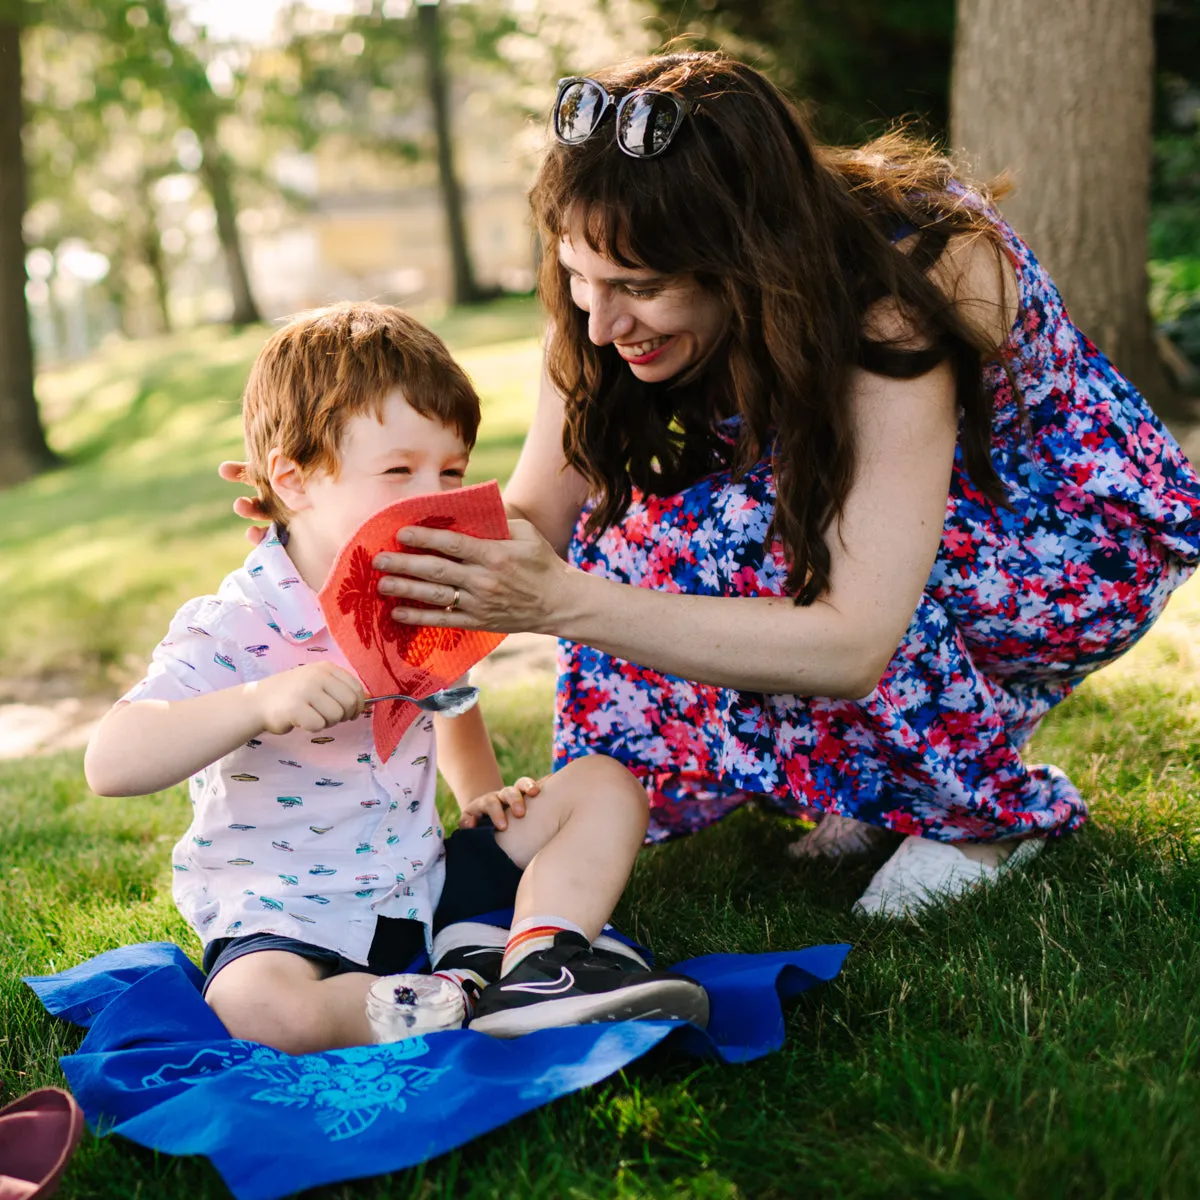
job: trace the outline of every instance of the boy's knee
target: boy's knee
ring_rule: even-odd
[[[631,818],[647,824],[649,817],[649,799],[644,787],[640,782],[625,766],[615,759],[604,755],[594,755],[576,762],[588,772],[587,799],[593,803],[602,803],[611,811],[614,805],[619,805],[628,812]]]

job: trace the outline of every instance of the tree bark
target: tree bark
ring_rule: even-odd
[[[23,120],[19,25],[15,19],[0,21],[0,488],[14,485],[53,465],[56,460],[44,437],[34,390],[34,364],[25,289],[28,278],[25,263],[26,249],[22,228],[26,204],[26,176],[22,142]]]
[[[218,239],[225,262],[233,302],[232,325],[243,325],[262,321],[261,315],[251,289],[236,219],[236,210],[228,167],[214,137],[201,137],[203,160],[200,169],[215,210]]]
[[[1055,280],[1076,324],[1117,364],[1166,420],[1186,420],[1189,408],[1168,378],[1158,355],[1147,300],[1147,273],[1153,67],[1152,0],[958,0],[951,96],[951,141],[975,174],[986,177],[1008,169],[1017,188],[1002,209]]]
[[[168,334],[173,333],[173,323],[170,304],[170,282],[162,246],[157,210],[151,190],[151,178],[145,175],[139,182],[138,193],[144,222],[138,234],[137,239],[141,256],[152,276],[161,332]]]
[[[427,87],[434,116],[438,172],[452,260],[453,303],[469,304],[480,300],[480,291],[476,282],[470,255],[463,208],[463,199],[454,164],[447,82],[443,58],[438,0],[417,0],[417,14],[426,66]]]

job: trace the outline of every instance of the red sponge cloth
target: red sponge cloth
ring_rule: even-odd
[[[370,565],[378,552],[397,551],[396,532],[409,524],[451,530],[477,538],[508,539],[509,531],[497,483],[491,481],[458,490],[412,497],[394,503],[368,519],[341,549],[319,598],[330,632],[371,696],[401,692],[421,698],[450,686],[498,645],[505,635],[479,631],[398,624],[389,614],[397,601],[379,594],[376,587],[383,574]],[[376,752],[385,762],[420,711],[410,702],[387,702],[373,709],[373,735]],[[407,601],[408,607],[431,607],[415,601]],[[424,553],[408,547],[405,553]]]

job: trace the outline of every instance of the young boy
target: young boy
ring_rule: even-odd
[[[296,318],[265,343],[243,396],[249,477],[275,526],[217,592],[183,605],[145,676],[102,720],[88,747],[84,770],[94,792],[119,796],[154,792],[189,777],[194,821],[174,850],[175,900],[205,944],[206,998],[232,1035],[302,1054],[462,1025],[503,1037],[551,1026],[631,1018],[707,1019],[707,996],[685,976],[650,971],[639,955],[600,933],[624,887],[648,823],[645,793],[621,764],[604,757],[583,758],[537,784],[527,779],[505,789],[479,710],[453,719],[421,716],[385,764],[375,755],[364,688],[329,635],[316,597],[343,542],[373,513],[403,496],[460,488],[479,422],[479,397],[438,338],[399,309],[366,303],[334,306]],[[435,804],[436,760],[462,808],[462,826],[445,843]],[[508,932],[469,919],[510,906],[515,916]],[[405,974],[425,950],[436,974]]]

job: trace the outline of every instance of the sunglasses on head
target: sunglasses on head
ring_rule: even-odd
[[[599,83],[587,77],[568,77],[559,81],[553,116],[554,134],[560,142],[570,145],[579,144],[590,138],[610,110],[615,108],[617,145],[628,156],[643,159],[658,157],[668,149],[681,125],[684,116],[696,107],[696,102],[673,93],[646,88],[634,90],[617,100]]]

